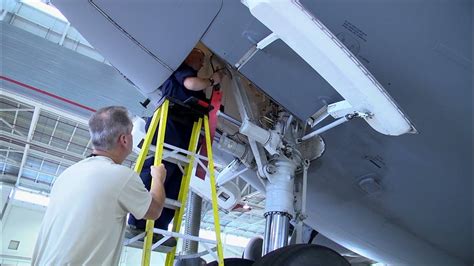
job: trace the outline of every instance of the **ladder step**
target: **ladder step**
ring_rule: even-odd
[[[189,163],[189,159],[187,158],[187,154],[191,154],[195,159],[199,159],[207,162],[209,160],[208,157],[197,154],[190,153],[190,152],[181,148],[174,146],[170,144],[164,143],[163,156],[163,160],[168,161],[174,163],[180,162],[185,163]],[[154,156],[155,150],[156,150],[156,146],[151,144],[149,147],[149,152],[150,156]]]
[[[164,204],[165,208],[176,210],[178,210],[180,207],[181,209],[181,203],[179,201],[168,198],[167,199],[166,197],[165,202]]]
[[[196,258],[204,256],[208,254],[210,254],[208,250],[204,250],[204,251],[197,253],[193,254],[179,255],[175,256],[176,259],[189,259]],[[210,251],[215,252],[217,249],[217,247],[214,247],[210,248]]]
[[[173,247],[163,246],[165,245],[161,245],[152,250],[153,251],[163,253],[168,253],[172,251],[173,249]],[[144,243],[143,241],[139,240],[140,241],[135,241],[131,243],[125,245],[125,246],[130,247],[136,248],[139,249],[143,249]]]
[[[195,241],[206,244],[210,244],[215,245],[217,241],[202,238],[195,236],[183,234],[175,232],[172,232],[165,230],[154,228],[153,230],[155,234],[159,234],[165,236],[190,240]],[[145,232],[140,233],[140,234],[132,236],[128,236],[126,234],[123,242],[124,246],[132,247],[142,249],[144,244],[143,239]],[[162,244],[159,246],[152,250],[158,252],[167,253],[169,252],[174,248],[166,245]],[[216,250],[214,248],[210,248],[207,252]]]
[[[196,241],[201,243],[205,243],[213,245],[217,244],[218,243],[214,240],[211,240],[190,235],[178,233],[156,228],[154,228],[153,231],[154,233],[172,237],[190,240],[192,241]]]

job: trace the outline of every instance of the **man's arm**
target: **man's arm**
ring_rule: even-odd
[[[146,219],[155,220],[159,218],[163,209],[166,196],[164,189],[164,182],[166,178],[166,170],[163,164],[156,167],[151,165],[151,174],[153,179],[152,186],[150,190],[150,193],[152,197],[152,200],[148,209],[144,217]]]
[[[220,83],[223,75],[221,71],[217,71],[212,75],[210,79],[195,77],[189,77],[185,78],[183,83],[184,87],[188,89],[189,90],[196,91],[200,91],[212,86]]]

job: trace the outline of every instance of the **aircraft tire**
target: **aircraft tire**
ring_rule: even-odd
[[[254,261],[241,258],[228,258],[224,259],[224,265],[227,266],[252,266],[254,262]],[[214,261],[209,263],[208,262],[207,266],[218,266],[218,262],[217,261]]]
[[[329,265],[334,266],[350,266],[350,263],[345,258],[335,251],[329,248],[323,246],[312,244],[297,244],[284,247],[271,252],[267,254],[255,262],[252,266],[325,266]]]

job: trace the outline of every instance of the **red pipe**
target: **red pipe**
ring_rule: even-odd
[[[0,76],[0,79],[2,79],[10,82],[20,86],[51,97],[56,99],[81,108],[92,112],[96,112],[96,110],[86,106],[73,101],[62,97],[43,90],[37,88],[18,81],[12,79],[4,76]]]

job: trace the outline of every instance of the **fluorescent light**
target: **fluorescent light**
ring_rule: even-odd
[[[49,197],[36,193],[29,192],[24,190],[16,189],[15,190],[13,198],[16,200],[35,204],[44,206],[48,206],[49,202]]]

